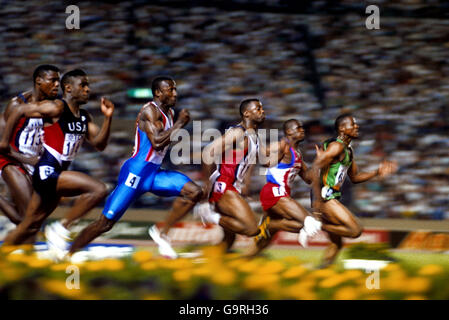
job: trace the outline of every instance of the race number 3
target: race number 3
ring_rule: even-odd
[[[130,172],[126,180],[125,185],[134,189],[136,189],[140,181],[140,177],[131,173]]]

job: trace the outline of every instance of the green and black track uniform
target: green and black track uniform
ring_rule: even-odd
[[[341,188],[346,178],[347,172],[350,167],[352,163],[353,157],[353,151],[351,146],[346,147],[343,141],[337,138],[332,138],[327,140],[323,144],[323,149],[326,150],[330,143],[335,142],[335,141],[341,143],[344,147],[345,156],[343,160],[329,165],[328,167],[321,170],[320,181],[321,179],[321,195],[324,200],[339,199],[341,196]]]

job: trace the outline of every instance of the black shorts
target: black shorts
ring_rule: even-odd
[[[67,169],[71,162],[63,162],[61,166],[57,159],[46,150],[45,150],[39,161],[35,166],[33,175],[32,180],[33,187],[36,192],[43,198],[51,198],[56,196],[56,188],[58,179],[61,172]]]

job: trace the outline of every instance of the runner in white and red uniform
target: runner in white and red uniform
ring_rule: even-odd
[[[260,224],[261,232],[255,239],[254,245],[250,250],[248,255],[255,255],[261,252],[270,242],[275,233],[281,230],[298,234],[303,227],[309,236],[314,235],[321,227],[321,222],[312,217],[303,206],[291,197],[291,187],[294,180],[298,174],[306,183],[311,184],[310,170],[308,171],[306,163],[303,161],[299,145],[305,138],[305,132],[302,123],[295,119],[290,119],[285,122],[283,126],[285,137],[278,142],[268,148],[269,158],[268,168],[266,173],[267,181],[260,193],[260,201],[265,212],[265,214]]]
[[[78,151],[84,139],[85,139],[98,150],[104,150],[107,144],[114,106],[109,100],[102,98],[101,109],[105,117],[101,130],[94,122],[88,112],[79,107],[88,102],[90,90],[87,75],[80,69],[67,72],[63,77],[61,81],[63,89],[63,100],[45,101],[37,103],[24,104],[17,108],[7,121],[5,131],[8,133],[21,116],[44,119],[44,152],[34,169],[33,182],[34,191],[24,219],[5,239],[4,243],[9,245],[21,244],[25,238],[36,234],[44,221],[54,210],[58,204],[61,197],[66,196],[70,197],[79,196],[63,221],[50,225],[46,234],[50,247],[58,249],[68,249],[67,240],[69,240],[69,227],[106,197],[107,193],[106,185],[84,173],[67,170]]]
[[[42,149],[42,134],[43,120],[39,119],[22,117],[15,126],[8,137],[4,133],[2,136],[0,160],[0,166],[1,176],[7,185],[11,195],[12,203],[0,196],[0,209],[13,223],[17,224],[21,222],[25,214],[26,208],[31,198],[33,188],[32,187],[30,175],[33,173],[33,167],[41,153]],[[34,70],[33,77],[33,90],[20,93],[10,101],[6,108],[1,120],[3,128],[13,110],[22,104],[33,103],[45,100],[52,100],[56,98],[58,94],[60,83],[59,69],[51,65],[40,65]],[[27,242],[31,243],[35,240],[30,238]]]
[[[223,155],[221,163],[217,164],[217,168],[210,178],[210,181],[214,188],[209,199],[209,203],[215,203],[219,201],[226,190],[230,190],[242,194],[242,189],[245,185],[245,177],[252,164],[256,164],[257,155],[259,148],[259,141],[257,136],[249,134],[241,124],[230,128],[234,130],[239,129],[244,130],[244,137],[248,140],[244,150],[232,149],[228,150]]]
[[[257,99],[247,99],[240,104],[240,112],[242,120],[238,125],[228,129],[224,135],[205,148],[203,157],[206,169],[210,172],[215,165],[216,169],[208,181],[209,203],[216,212],[207,209],[210,207],[206,204],[198,205],[196,213],[200,215],[203,221],[220,225],[224,230],[225,236],[222,243],[228,251],[231,247],[237,234],[249,236],[255,236],[260,232],[254,213],[241,194],[250,175],[252,166],[256,163],[259,147],[259,142],[256,130],[265,121],[265,114],[261,102]]]

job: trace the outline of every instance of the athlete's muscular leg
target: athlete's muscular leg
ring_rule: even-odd
[[[248,204],[237,192],[226,190],[220,199],[216,204],[216,208],[221,215],[219,224],[225,229],[232,232],[248,236],[256,236],[259,232],[255,216],[252,210]]]
[[[321,266],[319,267],[323,268],[328,266],[333,263],[335,259],[342,247],[343,246],[342,237],[338,235],[330,233],[328,233],[328,236],[331,242],[331,243],[325,250]]]
[[[304,220],[308,214],[307,210],[302,207],[298,202],[294,200],[290,197],[282,197],[270,210],[271,212],[280,216],[288,220],[293,220],[297,221],[301,225],[298,229],[302,228],[302,223],[303,225]]]
[[[270,236],[267,238],[261,237],[255,241],[254,240],[254,245],[251,246],[246,256],[252,257],[257,255],[270,244],[272,239],[277,232],[281,230],[294,233],[298,233],[304,225],[300,222],[292,219],[283,218],[283,216],[279,214],[277,210],[273,207],[267,211],[270,218],[270,221],[268,225],[268,231]]]
[[[68,229],[74,223],[83,216],[90,210],[93,208],[107,196],[108,192],[107,188],[105,184],[81,172],[69,171],[63,171],[59,176],[56,189],[58,196],[66,196],[68,197],[81,195],[75,202],[70,210],[62,221],[63,226]]]
[[[20,223],[23,219],[29,202],[33,191],[31,181],[28,176],[28,174],[23,173],[18,166],[14,165],[8,165],[3,168],[2,173],[2,177],[10,190],[11,196],[15,206],[9,202],[4,199],[1,200],[0,206],[2,210],[9,219],[16,224]]]
[[[8,245],[13,245],[22,244],[30,238],[35,237],[46,218],[51,214],[56,207],[59,201],[59,198],[50,198],[43,201],[41,197],[37,192],[33,192],[31,199],[27,208],[25,216],[22,222],[18,225],[16,229],[12,230],[7,236],[3,242]]]
[[[75,238],[69,251],[69,254],[72,254],[77,251],[84,247],[93,240],[102,234],[110,230],[114,225],[117,221],[106,218],[102,213],[99,218],[99,219],[93,222],[81,231],[79,235]]]
[[[167,234],[169,229],[177,222],[181,220],[195,205],[202,197],[203,193],[202,189],[197,185],[191,181],[188,181],[184,186],[181,191],[180,195],[173,203],[172,208],[169,214],[164,226],[161,231],[162,234]]]
[[[363,229],[361,225],[349,210],[336,199],[331,200],[327,201],[321,205],[320,210],[323,214],[325,219],[330,221],[333,224],[323,224],[322,229],[331,233],[341,236],[346,237],[355,238],[359,237]]]

